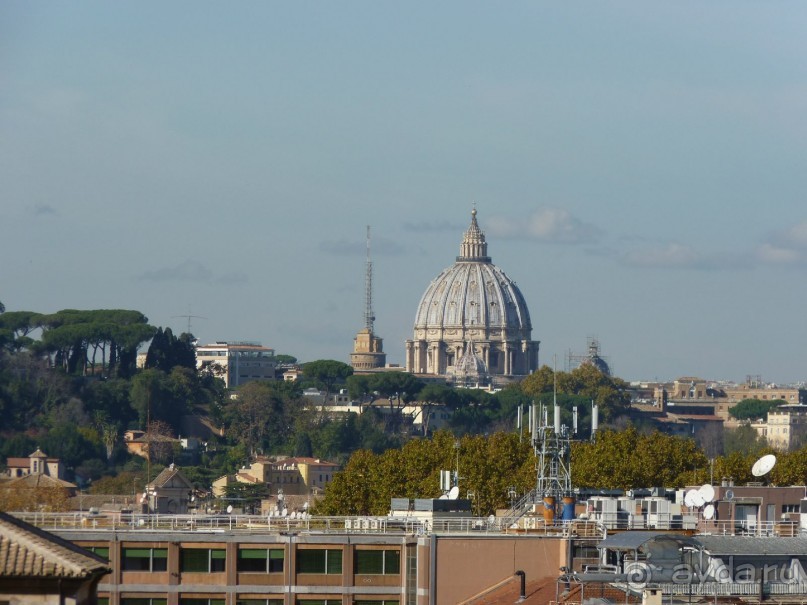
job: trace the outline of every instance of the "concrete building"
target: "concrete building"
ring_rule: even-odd
[[[456,262],[437,276],[426,289],[417,310],[412,340],[406,340],[406,370],[416,374],[444,376],[457,373],[455,367],[463,358],[472,360],[473,371],[502,381],[528,375],[538,367],[539,342],[532,340],[532,326],[526,302],[516,283],[490,261],[484,233],[480,230],[474,209],[470,226],[465,233]],[[476,358],[482,361],[484,368],[478,367]],[[465,371],[459,369],[460,379]]]
[[[276,365],[274,359],[275,351],[254,342],[236,342],[218,341],[214,344],[196,346],[197,368],[210,367],[223,378],[228,388],[234,388],[253,380],[274,380]]]

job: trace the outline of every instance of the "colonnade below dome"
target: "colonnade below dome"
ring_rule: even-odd
[[[499,376],[515,377],[528,375],[538,368],[539,342],[530,340],[513,340],[499,341],[481,340],[474,342],[476,352],[485,364],[487,371],[492,377]],[[462,357],[467,343],[465,341],[435,340],[406,340],[406,371],[418,374],[446,375]]]

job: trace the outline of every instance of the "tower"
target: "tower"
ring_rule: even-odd
[[[374,334],[374,325],[375,317],[372,306],[372,271],[373,267],[370,252],[370,228],[368,224],[366,234],[365,292],[364,328],[359,331],[354,339],[354,347],[350,357],[350,363],[354,370],[366,370],[384,368],[386,361],[386,355],[383,351],[383,340]]]

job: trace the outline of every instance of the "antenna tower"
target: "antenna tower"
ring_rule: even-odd
[[[365,328],[372,334],[374,330],[374,322],[375,318],[372,306],[372,263],[370,253],[370,226],[367,224],[366,237],[366,264],[365,287],[365,303],[364,318]]]
[[[193,318],[208,319],[202,316],[193,315],[191,311],[191,306],[189,305],[188,309],[188,313],[184,315],[176,315],[171,317],[176,318],[187,318],[187,333],[192,335],[191,328],[191,319]]]

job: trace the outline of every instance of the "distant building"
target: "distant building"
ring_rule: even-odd
[[[768,411],[767,422],[754,424],[759,434],[765,438],[770,446],[781,451],[788,451],[796,449],[804,445],[807,434],[807,405],[783,405]]]
[[[2,473],[4,477],[13,478],[18,478],[34,474],[42,474],[59,479],[64,479],[64,466],[58,458],[50,458],[38,448],[26,458],[22,458],[8,457],[6,463],[7,469]]]
[[[292,457],[280,458],[258,457],[248,468],[244,467],[235,474],[221,477],[213,483],[214,493],[218,498],[224,495],[227,486],[237,483],[246,483],[250,484],[263,483],[267,484],[270,494],[277,494],[280,489],[284,495],[301,495],[318,494],[324,491],[326,485],[333,479],[333,475],[339,468],[337,464],[323,460],[309,457]]]
[[[189,505],[193,496],[194,486],[180,471],[176,465],[172,464],[160,473],[154,480],[147,484],[144,497],[141,496],[141,504],[144,512],[164,514],[188,514]]]
[[[197,368],[209,367],[214,372],[219,372],[228,388],[234,388],[254,380],[274,380],[276,367],[274,349],[264,347],[254,342],[234,342],[218,341],[212,344],[196,346]]]
[[[504,382],[530,374],[538,368],[539,342],[532,340],[532,325],[526,302],[517,284],[492,262],[488,254],[486,239],[477,222],[476,210],[472,210],[471,224],[464,235],[456,262],[441,272],[426,289],[417,308],[412,340],[406,340],[406,370],[416,374],[446,376],[457,372],[454,368],[466,356],[471,342],[475,343],[472,352],[485,365],[478,370],[473,360],[474,371]]]

